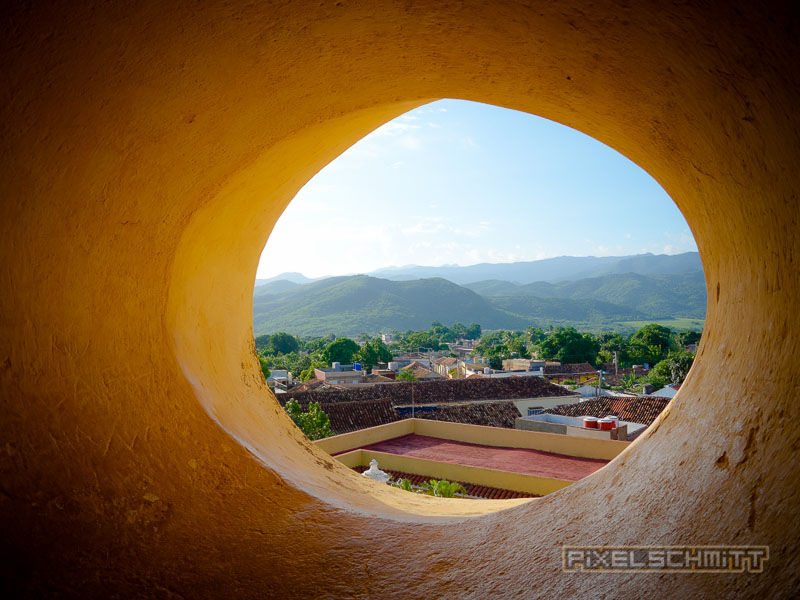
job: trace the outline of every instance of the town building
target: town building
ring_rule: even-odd
[[[502,360],[502,367],[504,371],[538,371],[543,369],[546,365],[546,361],[536,359],[514,358]]]
[[[422,363],[416,361],[406,366],[401,368],[400,371],[409,371],[414,375],[415,379],[420,381],[427,380],[434,380],[443,379],[443,376],[425,367]]]
[[[579,402],[580,397],[559,386],[548,383],[537,377],[515,377],[503,379],[463,379],[426,381],[413,383],[393,382],[389,385],[335,385],[319,382],[312,386],[306,382],[279,396],[278,400],[282,405],[290,398],[294,398],[305,408],[311,402],[318,402],[330,418],[332,431],[339,434],[413,417],[507,428],[515,428],[515,419],[534,410],[539,412],[565,404]]]
[[[661,389],[653,392],[648,396],[652,397],[673,398],[677,393],[679,389],[681,384],[668,384]]]
[[[396,474],[416,476],[418,480],[443,479],[463,483],[473,497],[519,497],[542,496],[563,488],[603,467],[627,447],[628,443],[624,441],[571,436],[556,436],[546,433],[413,418],[360,430],[315,441],[315,445],[352,469],[362,472],[374,459],[381,470]]]
[[[437,359],[433,361],[433,368],[436,373],[444,377],[450,377],[450,372],[455,370],[457,374],[458,358],[448,356]]]
[[[474,374],[480,374],[484,373],[486,369],[490,369],[490,364],[486,358],[474,358],[470,359],[459,360],[457,364],[457,373],[460,378],[466,378]]]
[[[646,396],[639,396],[630,398],[619,398],[605,397],[578,403],[565,404],[543,411],[550,414],[576,417],[591,416],[600,418],[610,415],[616,416],[629,426],[627,438],[630,442],[643,432],[657,418],[670,402],[669,398]],[[630,424],[637,424],[645,426],[637,429],[632,428]]]
[[[543,375],[546,380],[556,383],[562,383],[565,381],[573,381],[579,384],[594,380],[596,381],[598,376],[598,370],[588,363],[572,363],[564,364],[549,362],[544,367]]]

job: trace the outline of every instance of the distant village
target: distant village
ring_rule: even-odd
[[[305,381],[297,381],[289,370],[271,368],[267,380],[281,405],[321,411],[329,422],[329,437],[314,442],[361,473],[383,473],[388,481],[400,479],[421,482],[450,471],[441,465],[451,465],[454,451],[461,469],[492,467],[481,476],[455,473],[467,490],[472,489],[475,497],[522,497],[543,495],[576,479],[561,479],[575,466],[599,468],[652,425],[679,390],[682,377],[657,389],[647,382],[653,370],[648,363],[622,367],[617,363],[562,362],[536,356],[503,358],[500,362],[480,355],[481,341],[461,337],[451,341],[442,350],[398,351],[375,364],[333,362],[307,370]],[[544,455],[551,462],[567,461],[548,473],[556,484],[536,485],[525,477],[542,482],[541,462]],[[482,456],[470,461],[470,453],[502,452],[503,448],[517,453],[512,461],[499,455],[497,464]],[[395,334],[384,334],[373,342],[385,348],[395,345]],[[522,481],[495,476],[499,471],[517,473]],[[554,434],[569,443],[555,444],[559,451],[550,453]],[[696,352],[696,341],[678,350],[680,354]],[[357,357],[370,341],[358,340]],[[445,445],[452,454],[442,462]],[[368,468],[370,455],[376,462],[374,469]],[[477,485],[474,479],[495,485]]]

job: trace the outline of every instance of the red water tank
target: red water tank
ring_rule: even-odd
[[[614,425],[614,420],[607,418],[601,418],[597,423],[597,425],[600,430],[609,431],[613,429]]]
[[[586,428],[597,428],[598,426],[598,418],[589,416],[585,416],[587,417],[583,417],[583,426]]]

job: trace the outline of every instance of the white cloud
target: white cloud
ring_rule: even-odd
[[[420,150],[422,147],[422,141],[419,137],[411,135],[404,135],[400,137],[397,143],[399,146],[412,151]]]
[[[404,161],[397,161],[391,165],[391,167],[396,169],[401,167],[405,164]]]
[[[399,122],[395,120],[396,121],[391,121],[381,126],[363,138],[365,140],[373,137],[394,136],[399,136],[421,127],[420,126],[408,123]]]

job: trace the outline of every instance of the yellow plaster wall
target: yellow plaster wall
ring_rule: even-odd
[[[415,419],[415,433],[438,438],[477,444],[503,447],[532,449],[578,457],[611,460],[621,453],[629,444],[628,442],[605,439],[581,438],[549,433],[454,423],[420,419]]]
[[[612,460],[628,446],[628,442],[605,439],[585,438],[525,430],[482,426],[423,419],[405,419],[401,421],[317,440],[313,444],[331,455],[409,434],[414,434],[455,441],[500,447],[532,449],[578,457]]]
[[[800,586],[793,560],[798,536],[798,353],[800,298],[798,222],[798,46],[796,13],[790,3],[719,0],[689,5],[658,2],[432,2],[247,2],[7,2],[1,15],[3,85],[0,91],[0,337],[2,580],[14,594],[77,597],[418,597],[432,595],[501,597],[538,592],[553,595],[785,597]],[[650,172],[674,199],[696,236],[708,281],[709,309],[699,358],[678,396],[651,429],[602,471],[548,497],[497,512],[504,502],[480,503],[485,514],[467,513],[463,503],[418,497],[364,481],[302,438],[264,387],[252,350],[251,292],[259,252],[287,202],[312,175],[362,136],[398,114],[440,97],[465,98],[521,110],[559,121],[604,141]],[[557,556],[560,545],[621,544],[769,544],[767,573],[757,576],[564,576]]]
[[[334,454],[362,447],[382,441],[414,433],[419,419],[405,419],[396,422],[329,437],[314,441],[314,445],[330,454]]]
[[[374,459],[378,461],[379,468],[425,476],[430,478],[473,483],[474,484],[534,494],[543,496],[572,485],[573,481],[484,468],[467,465],[455,464],[397,455],[368,450],[360,450],[336,458],[350,468],[361,465],[366,466]],[[526,499],[521,499],[513,505],[525,503]]]

